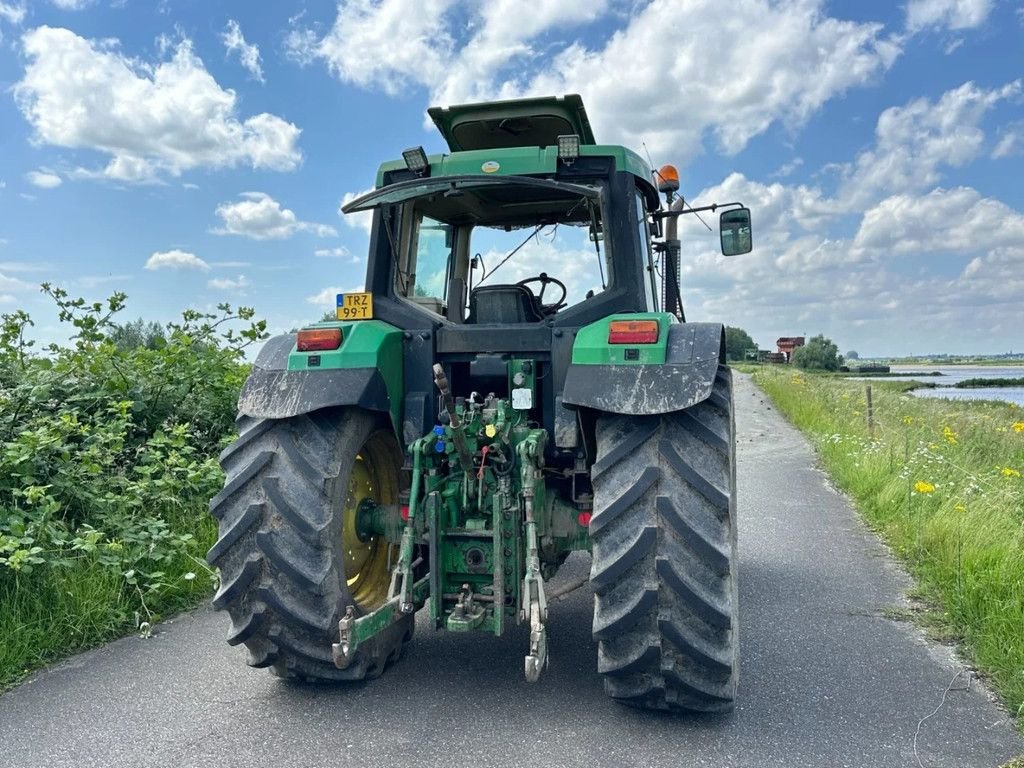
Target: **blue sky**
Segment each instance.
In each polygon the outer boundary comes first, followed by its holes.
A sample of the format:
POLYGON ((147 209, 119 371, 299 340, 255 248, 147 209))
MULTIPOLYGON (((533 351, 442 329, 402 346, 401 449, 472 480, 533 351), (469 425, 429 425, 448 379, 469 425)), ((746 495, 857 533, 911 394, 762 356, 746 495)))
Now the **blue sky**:
POLYGON ((426 0, 265 3, 196 0, 0 0, 0 311, 27 308, 44 340, 60 332, 37 285, 46 279, 93 300, 117 290, 129 293, 127 316, 170 321, 186 306, 209 308, 224 300, 251 305, 279 332, 320 316, 338 291, 363 284, 367 240, 365 220, 340 218, 339 203, 372 185, 377 164, 414 144, 442 152, 444 144, 424 119, 427 106, 527 95, 582 93, 599 141, 648 148, 656 165, 672 161, 680 168, 685 196, 696 203, 742 199, 754 212, 755 252, 732 260, 717 255, 715 239, 695 221, 684 227, 684 288, 689 318, 741 325, 767 348, 777 336, 822 333, 863 354, 1024 351, 1024 4, 1007 0, 910 0, 906 2, 537 0, 478 3, 426 0))

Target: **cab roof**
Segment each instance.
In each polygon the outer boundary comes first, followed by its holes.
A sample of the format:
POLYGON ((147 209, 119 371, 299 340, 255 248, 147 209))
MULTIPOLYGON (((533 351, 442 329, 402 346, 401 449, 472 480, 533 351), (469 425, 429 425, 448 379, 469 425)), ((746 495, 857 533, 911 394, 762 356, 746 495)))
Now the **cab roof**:
MULTIPOLYGON (((470 174, 484 174, 498 176, 556 174, 558 167, 557 136, 574 134, 580 137, 579 157, 611 157, 616 170, 631 172, 641 183, 652 205, 657 205, 658 194, 651 180, 652 169, 636 153, 620 145, 597 145, 581 96, 570 94, 565 96, 520 99, 429 108, 428 113, 449 146, 450 154, 428 155, 429 175, 433 177, 470 174)), ((406 162, 401 159, 380 164, 375 187, 383 187, 387 173, 406 169, 406 162)))
POLYGON ((427 111, 452 152, 515 147, 544 147, 556 145, 558 135, 579 135, 581 145, 592 145, 596 143, 582 99, 577 93, 560 97, 545 97, 467 104, 448 107, 432 107, 427 111))

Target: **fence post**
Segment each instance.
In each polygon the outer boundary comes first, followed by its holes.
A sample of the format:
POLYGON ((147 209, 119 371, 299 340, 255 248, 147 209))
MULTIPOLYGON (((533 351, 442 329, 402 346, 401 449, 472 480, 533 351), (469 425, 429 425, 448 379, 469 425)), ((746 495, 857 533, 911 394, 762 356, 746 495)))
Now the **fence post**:
POLYGON ((870 435, 873 437, 874 429, 873 408, 872 389, 870 384, 866 384, 866 407, 867 423, 870 435))

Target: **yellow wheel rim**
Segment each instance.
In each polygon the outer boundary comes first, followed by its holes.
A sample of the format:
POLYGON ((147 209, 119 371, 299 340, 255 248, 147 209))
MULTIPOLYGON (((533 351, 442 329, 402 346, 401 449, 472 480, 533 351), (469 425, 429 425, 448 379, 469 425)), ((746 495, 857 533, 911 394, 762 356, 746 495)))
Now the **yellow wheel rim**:
POLYGON ((364 500, 370 499, 380 504, 392 503, 397 492, 394 466, 386 435, 377 432, 369 438, 356 457, 350 475, 348 488, 343 501, 341 540, 347 585, 353 600, 364 611, 371 611, 385 603, 390 584, 390 563, 393 547, 383 536, 371 536, 365 541, 360 540, 357 529, 358 508, 364 500))

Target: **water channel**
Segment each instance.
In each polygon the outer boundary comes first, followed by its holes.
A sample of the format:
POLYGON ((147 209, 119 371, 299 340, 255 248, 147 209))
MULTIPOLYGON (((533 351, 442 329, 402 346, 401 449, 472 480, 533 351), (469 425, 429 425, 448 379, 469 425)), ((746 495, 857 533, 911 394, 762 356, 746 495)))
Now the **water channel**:
POLYGON ((975 366, 967 365, 945 366, 917 365, 892 365, 891 371, 895 376, 880 377, 879 380, 898 381, 917 381, 936 384, 935 388, 922 388, 913 390, 913 394, 920 397, 941 398, 964 400, 1002 400, 1024 406, 1024 387, 993 387, 958 389, 954 387, 957 382, 974 378, 998 379, 1003 378, 1024 378, 1024 366, 975 366), (937 372, 940 376, 923 376, 919 374, 937 372))

